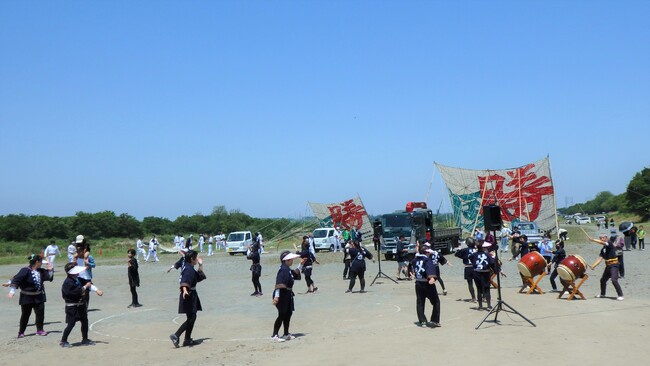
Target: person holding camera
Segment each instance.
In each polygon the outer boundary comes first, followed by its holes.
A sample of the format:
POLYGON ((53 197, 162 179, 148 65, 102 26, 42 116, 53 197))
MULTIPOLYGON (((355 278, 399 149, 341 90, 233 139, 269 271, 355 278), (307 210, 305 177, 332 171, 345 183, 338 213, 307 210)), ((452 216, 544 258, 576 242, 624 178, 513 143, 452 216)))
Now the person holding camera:
POLYGON ((258 297, 263 295, 260 280, 262 269, 260 261, 260 247, 258 243, 256 243, 248 250, 247 258, 253 262, 250 268, 252 275, 252 282, 254 286, 254 292, 249 296, 258 296, 258 297))

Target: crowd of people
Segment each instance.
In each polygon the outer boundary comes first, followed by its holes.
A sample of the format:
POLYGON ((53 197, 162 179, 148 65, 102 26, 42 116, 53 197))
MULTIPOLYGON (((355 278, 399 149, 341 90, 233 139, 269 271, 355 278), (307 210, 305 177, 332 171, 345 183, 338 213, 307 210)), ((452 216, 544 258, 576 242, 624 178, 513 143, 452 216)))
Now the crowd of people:
MULTIPOLYGON (((561 236, 554 242, 547 233, 538 243, 533 243, 515 227, 511 230, 504 225, 499 243, 494 236, 477 228, 472 235, 464 240, 465 245, 453 254, 461 260, 464 267, 463 276, 466 281, 470 297, 467 301, 478 304, 478 310, 492 309, 491 276, 503 274, 497 252, 505 253, 511 251, 511 261, 520 258, 532 251, 538 251, 546 262, 552 288, 557 291, 558 266, 566 258, 565 243, 561 236)), ((447 294, 439 266, 452 264, 424 238, 415 240, 415 256, 410 256, 405 236, 399 236, 396 250, 397 278, 414 281, 418 326, 435 328, 441 326, 441 310, 437 284, 440 283, 443 296, 447 294), (430 317, 426 317, 424 309, 427 299, 433 307, 430 317)), ((78 235, 67 249, 68 263, 63 266, 66 276, 61 289, 62 297, 65 302, 65 328, 59 343, 62 348, 72 347, 67 339, 77 322, 81 323, 81 345, 95 344, 88 337, 88 312, 91 291, 103 296, 93 279, 92 270, 95 266, 90 245, 83 235, 78 235)), ((304 235, 300 246, 294 245, 294 251, 283 251, 280 256, 280 265, 273 290, 272 302, 278 311, 271 337, 274 341, 283 342, 295 338, 290 332, 290 322, 293 313, 296 281, 305 278, 306 294, 314 294, 318 289, 313 275, 318 264, 313 235, 304 235), (298 265, 292 269, 294 261, 299 259, 298 265)), ((198 313, 202 308, 196 287, 198 283, 206 279, 200 254, 207 242, 208 257, 213 255, 213 243, 219 248, 225 237, 220 233, 205 240, 204 234, 199 235, 198 250, 193 250, 193 234, 186 241, 181 234, 173 239, 180 258, 167 270, 180 269, 178 314, 186 314, 186 321, 169 337, 175 347, 181 346, 180 337, 184 335, 183 346, 195 345, 192 334, 198 313)), ((24 337, 31 313, 35 313, 36 335, 44 336, 49 333, 44 329, 45 305, 45 283, 54 279, 54 260, 62 255, 55 242, 51 242, 40 255, 34 254, 28 257, 28 266, 21 268, 12 280, 2 285, 10 288, 9 299, 20 289, 21 312, 17 338, 24 337)), ((590 267, 593 271, 603 260, 606 266, 600 281, 600 293, 595 297, 606 297, 606 284, 611 280, 619 300, 623 300, 623 292, 618 279, 624 276, 623 251, 644 250, 645 229, 631 225, 619 234, 613 228, 609 235, 600 235, 598 239, 588 238, 592 242, 602 245, 598 259, 590 267)), ((346 235, 337 229, 340 248, 333 250, 343 252, 343 279, 349 281, 345 293, 352 293, 358 281, 360 286, 358 293, 365 293, 366 259, 373 260, 373 253, 362 244, 362 238, 358 230, 346 235)), ((131 294, 130 308, 141 307, 136 288, 140 286, 139 265, 140 254, 144 261, 159 261, 156 252, 159 244, 155 235, 150 239, 147 253, 141 236, 134 247, 128 250, 126 260, 128 282, 131 294)), ((246 258, 251 261, 251 280, 254 290, 251 296, 263 296, 260 278, 262 274, 261 256, 264 247, 262 235, 258 232, 247 249, 246 258)))

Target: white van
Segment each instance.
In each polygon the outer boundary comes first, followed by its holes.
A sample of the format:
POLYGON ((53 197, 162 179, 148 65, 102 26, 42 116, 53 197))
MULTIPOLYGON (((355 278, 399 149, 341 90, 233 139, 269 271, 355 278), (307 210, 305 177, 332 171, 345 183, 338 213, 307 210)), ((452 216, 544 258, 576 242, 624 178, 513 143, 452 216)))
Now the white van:
POLYGON ((250 231, 239 231, 235 232, 231 232, 228 236, 226 240, 226 251, 231 255, 238 253, 246 254, 248 246, 252 244, 252 235, 250 231))
POLYGON ((334 236, 334 228, 317 228, 312 233, 314 240, 314 248, 317 253, 321 250, 325 250, 334 251, 334 245, 335 241, 334 236))

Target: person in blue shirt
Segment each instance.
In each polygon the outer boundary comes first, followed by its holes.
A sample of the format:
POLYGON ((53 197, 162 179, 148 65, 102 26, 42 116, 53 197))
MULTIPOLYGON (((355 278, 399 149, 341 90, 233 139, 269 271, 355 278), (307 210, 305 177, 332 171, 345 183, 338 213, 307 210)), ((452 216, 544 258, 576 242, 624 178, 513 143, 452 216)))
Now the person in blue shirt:
POLYGON ((566 257, 566 253, 564 249, 564 242, 558 238, 555 243, 555 249, 552 253, 553 257, 549 266, 553 265, 553 269, 550 277, 550 281, 552 288, 553 292, 557 291, 557 287, 555 281, 555 280, 558 275, 557 269, 559 265, 566 257))
POLYGON ((415 281, 416 305, 416 310, 420 327, 425 327, 429 326, 425 313, 425 303, 427 298, 433 307, 430 320, 431 322, 431 327, 440 327, 440 301, 437 293, 435 267, 433 263, 427 254, 433 254, 432 250, 423 245, 418 247, 418 252, 412 261, 411 266, 411 275, 415 281))
POLYGON ((551 272, 549 271, 552 257, 553 247, 553 243, 549 235, 545 234, 542 240, 537 245, 539 252, 546 261, 547 265, 547 274, 551 272))

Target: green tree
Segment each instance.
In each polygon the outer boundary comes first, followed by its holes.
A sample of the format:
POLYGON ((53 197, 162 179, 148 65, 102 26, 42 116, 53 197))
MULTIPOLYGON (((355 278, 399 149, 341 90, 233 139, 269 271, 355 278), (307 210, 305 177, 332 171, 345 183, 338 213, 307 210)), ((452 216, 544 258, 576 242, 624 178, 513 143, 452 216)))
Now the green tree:
POLYGON ((627 207, 629 211, 638 215, 644 220, 650 217, 650 168, 645 168, 640 172, 636 173, 628 185, 626 192, 627 207))
POLYGON ((1 238, 7 241, 25 241, 31 233, 30 218, 23 214, 15 215, 14 213, 6 216, 0 216, 0 238, 1 238))
POLYGON ((155 217, 145 217, 143 220, 142 225, 144 232, 149 233, 153 233, 157 235, 165 234, 169 234, 173 232, 172 223, 169 219, 165 218, 155 217))
POLYGON ((122 213, 117 219, 118 226, 117 228, 117 232, 115 236, 122 237, 132 238, 139 237, 143 234, 142 226, 140 222, 136 218, 125 213, 122 213))

